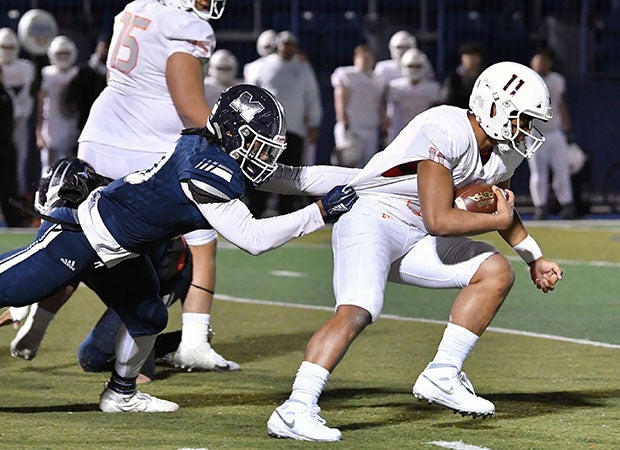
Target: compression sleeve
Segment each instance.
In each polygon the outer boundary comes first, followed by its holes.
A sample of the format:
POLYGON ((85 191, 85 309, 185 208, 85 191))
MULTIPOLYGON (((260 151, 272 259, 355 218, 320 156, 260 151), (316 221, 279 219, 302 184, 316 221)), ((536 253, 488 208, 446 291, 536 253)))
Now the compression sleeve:
POLYGON ((318 206, 314 203, 291 213, 274 217, 262 219, 254 218, 245 204, 239 198, 228 202, 201 204, 197 205, 203 215, 217 232, 228 241, 251 254, 256 255, 278 247, 295 238, 315 231, 323 226, 324 222, 318 206))
POLYGON ((360 169, 332 166, 311 166, 295 167, 279 164, 272 177, 265 183, 257 188, 258 190, 288 195, 302 194, 313 196, 322 196, 331 190, 334 186, 347 184, 359 173, 360 169))

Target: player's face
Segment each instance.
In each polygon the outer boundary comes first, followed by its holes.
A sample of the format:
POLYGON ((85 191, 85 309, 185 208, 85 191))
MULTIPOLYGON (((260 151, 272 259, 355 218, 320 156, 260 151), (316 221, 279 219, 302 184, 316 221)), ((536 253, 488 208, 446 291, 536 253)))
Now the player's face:
POLYGON ((524 141, 526 134, 531 132, 532 126, 533 118, 527 115, 523 114, 517 119, 511 119, 513 135, 516 135, 515 141, 519 143, 524 141))
POLYGON ((196 0, 195 3, 196 8, 200 10, 208 10, 210 7, 211 1, 209 0, 196 0))

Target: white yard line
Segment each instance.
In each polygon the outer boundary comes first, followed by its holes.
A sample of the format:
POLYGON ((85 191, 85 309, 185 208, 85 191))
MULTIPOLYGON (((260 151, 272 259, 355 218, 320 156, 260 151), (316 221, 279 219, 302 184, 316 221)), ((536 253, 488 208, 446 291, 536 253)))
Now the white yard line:
POLYGON ((461 441, 431 441, 426 444, 433 445, 447 449, 460 450, 492 450, 486 447, 482 447, 465 443, 461 441))
MULTIPOLYGON (((489 327, 487 331, 495 332, 505 334, 517 335, 559 341, 567 342, 576 344, 607 348, 620 349, 620 345, 582 339, 578 339, 546 334, 537 333, 496 327, 489 327)), ((310 310, 333 311, 333 307, 310 305, 296 304, 284 302, 245 298, 236 297, 218 293, 214 296, 220 300, 241 303, 257 304, 273 306, 278 306, 310 310)), ((438 324, 443 325, 447 323, 444 321, 430 319, 406 317, 388 314, 382 314, 380 318, 392 320, 438 324)))

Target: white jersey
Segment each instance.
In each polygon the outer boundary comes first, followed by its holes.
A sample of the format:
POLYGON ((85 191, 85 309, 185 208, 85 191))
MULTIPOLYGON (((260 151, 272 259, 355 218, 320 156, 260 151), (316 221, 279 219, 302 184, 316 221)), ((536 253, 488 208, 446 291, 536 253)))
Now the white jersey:
POLYGON ((154 0, 137 0, 128 4, 123 11, 116 16, 107 64, 109 74, 108 85, 94 103, 79 142, 91 141, 115 147, 148 152, 165 153, 172 148, 179 137, 183 124, 173 104, 166 82, 165 76, 167 60, 173 53, 187 53, 200 59, 210 58, 215 46, 215 38, 213 30, 209 23, 192 13, 162 5, 154 0))
POLYGON ((43 118, 41 131, 43 137, 47 144, 48 148, 64 151, 69 151, 77 146, 77 140, 79 132, 78 127, 78 112, 67 108, 65 95, 67 87, 71 81, 76 75, 79 69, 76 65, 65 71, 60 70, 57 66, 47 66, 42 68, 41 73, 42 77, 41 84, 41 91, 44 92, 42 118, 43 118))
POLYGON ((219 82, 213 77, 207 76, 204 80, 205 99, 210 108, 213 108, 220 95, 224 90, 233 85, 241 82, 237 80, 233 80, 233 83, 229 85, 225 85, 219 82))
POLYGON ((255 78, 258 73, 260 69, 260 65, 261 65, 265 57, 261 57, 244 65, 243 69, 243 73, 244 81, 248 83, 255 78))
POLYGON ((400 65, 395 61, 390 59, 377 62, 375 66, 374 73, 378 76, 384 81, 386 85, 392 80, 403 76, 400 65))
POLYGON ((13 101, 14 118, 17 120, 22 119, 26 119, 30 117, 34 108, 34 99, 30 92, 35 76, 35 65, 29 60, 18 58, 10 64, 2 65, 2 74, 3 84, 9 93, 13 101))
POLYGON ((295 58, 286 60, 274 53, 263 58, 258 71, 253 78, 247 80, 248 83, 257 85, 269 91, 279 99, 283 106, 286 115, 287 131, 302 137, 306 135, 306 127, 313 128, 320 126, 322 113, 318 83, 310 65, 295 58))
POLYGON ((536 126, 544 135, 546 131, 560 131, 562 126, 561 120, 560 107, 565 90, 566 82, 565 84, 565 79, 561 74, 554 72, 550 72, 543 78, 549 90, 551 102, 551 106, 554 112, 553 118, 547 122, 537 121, 536 126))
POLYGON ((510 179, 524 157, 514 151, 501 154, 494 148, 488 161, 483 165, 475 136, 465 109, 445 105, 432 108, 415 117, 386 149, 376 154, 349 184, 355 189, 359 197, 372 196, 384 209, 385 213, 421 230, 426 232, 419 201, 417 185, 416 162, 423 160, 431 160, 443 165, 451 172, 455 188, 459 188, 477 182, 484 182, 494 184, 510 179))
POLYGON ((381 118, 379 113, 383 98, 385 86, 383 80, 372 72, 364 72, 354 66, 337 67, 331 77, 331 82, 333 87, 344 87, 348 92, 348 102, 346 106, 346 113, 349 120, 349 124, 351 128, 370 127, 378 128, 381 118))
POLYGON ((387 89, 386 98, 386 102, 387 114, 390 120, 390 125, 388 129, 388 142, 392 142, 401 130, 417 115, 426 110, 440 101, 440 96, 441 86, 437 81, 426 79, 422 79, 417 84, 412 83, 409 77, 400 77, 391 81, 387 89))

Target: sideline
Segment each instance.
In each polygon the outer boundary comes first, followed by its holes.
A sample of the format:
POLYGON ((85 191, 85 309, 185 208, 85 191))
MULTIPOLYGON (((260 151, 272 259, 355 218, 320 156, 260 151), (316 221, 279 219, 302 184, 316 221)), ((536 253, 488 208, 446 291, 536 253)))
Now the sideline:
MULTIPOLYGON (((620 349, 620 344, 614 344, 583 339, 577 339, 560 336, 545 334, 495 327, 488 327, 486 331, 544 339, 552 340, 597 347, 616 349, 620 349)), ((224 294, 216 293, 215 298, 219 300, 239 303, 286 307, 310 310, 315 310, 332 312, 334 307, 329 307, 313 305, 307 305, 265 300, 235 297, 224 294)), ((446 321, 430 319, 405 317, 396 315, 386 314, 382 314, 380 318, 401 321, 405 321, 445 325, 446 321)))

